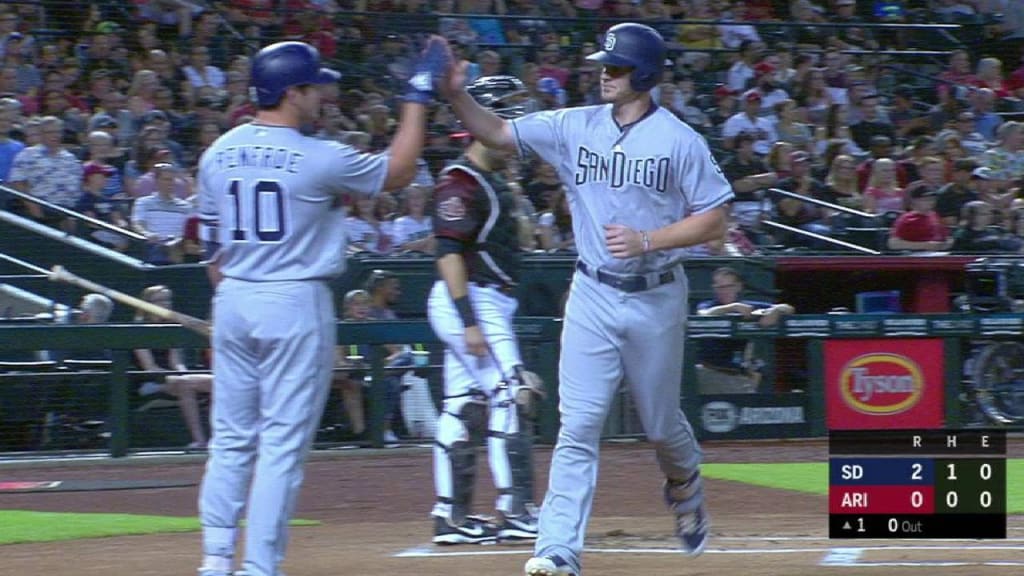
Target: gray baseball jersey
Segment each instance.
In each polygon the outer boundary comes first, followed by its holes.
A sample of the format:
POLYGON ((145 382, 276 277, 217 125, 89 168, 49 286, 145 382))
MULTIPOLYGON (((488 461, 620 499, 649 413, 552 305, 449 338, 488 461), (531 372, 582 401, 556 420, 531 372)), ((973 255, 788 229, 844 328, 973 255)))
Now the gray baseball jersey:
POLYGON ((638 230, 652 230, 720 205, 732 198, 732 189, 714 159, 703 137, 669 112, 659 107, 636 123, 620 128, 612 116, 610 104, 533 113, 511 121, 515 138, 521 154, 535 153, 557 169, 561 180, 567 187, 577 251, 586 264, 621 273, 637 273, 661 269, 685 256, 682 249, 655 252, 633 259, 613 259, 605 245, 603 224, 622 224, 638 230))
POLYGON ((235 128, 216 141, 201 159, 199 169, 200 215, 204 222, 217 221, 217 240, 221 247, 218 262, 225 277, 252 281, 279 281, 332 278, 344 272, 346 241, 342 196, 346 194, 375 194, 381 189, 387 173, 387 155, 364 154, 345 144, 304 137, 295 129, 246 123, 235 128))
POLYGON ((703 493, 697 482, 701 452, 689 424, 679 408, 688 286, 679 262, 685 254, 681 249, 655 251, 625 260, 612 257, 606 246, 604 225, 615 223, 641 230, 654 230, 719 206, 732 198, 732 191, 702 137, 670 113, 656 107, 638 121, 620 128, 613 117, 611 104, 536 113, 511 121, 514 138, 522 154, 533 152, 555 167, 567 189, 577 250, 586 267, 621 274, 661 272, 658 285, 628 292, 577 271, 567 298, 559 366, 559 392, 560 434, 552 457, 548 490, 541 509, 535 556, 557 556, 577 574, 597 478, 597 455, 603 421, 618 390, 625 380, 663 475, 673 481, 694 480, 691 496, 673 509, 689 513, 703 506, 703 493))

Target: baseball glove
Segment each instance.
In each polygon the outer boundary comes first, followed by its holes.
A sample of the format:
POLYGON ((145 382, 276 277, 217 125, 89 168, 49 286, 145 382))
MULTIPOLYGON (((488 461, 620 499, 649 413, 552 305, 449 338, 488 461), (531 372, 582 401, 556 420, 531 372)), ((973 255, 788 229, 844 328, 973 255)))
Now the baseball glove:
POLYGON ((531 419, 536 418, 538 411, 540 402, 545 396, 544 382, 536 373, 517 367, 516 372, 516 385, 514 389, 514 397, 520 414, 525 417, 531 419))

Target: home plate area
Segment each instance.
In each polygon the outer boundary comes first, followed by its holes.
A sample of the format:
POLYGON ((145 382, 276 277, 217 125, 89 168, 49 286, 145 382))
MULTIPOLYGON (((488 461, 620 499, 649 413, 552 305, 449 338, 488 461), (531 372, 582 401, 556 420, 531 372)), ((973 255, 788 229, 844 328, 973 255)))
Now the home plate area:
MULTIPOLYGON (((774 558, 767 563, 777 566, 783 563, 807 569, 807 573, 816 573, 823 568, 871 568, 910 569, 917 568, 935 573, 935 569, 966 567, 1004 567, 1007 574, 1017 574, 1024 570, 1024 537, 1011 537, 1005 540, 863 540, 836 540, 815 536, 716 536, 700 561, 710 564, 714 559, 761 563, 751 557, 774 558)), ((610 533, 588 537, 585 552, 590 573, 604 573, 596 565, 601 564, 601 558, 613 555, 654 556, 678 555, 679 551, 670 535, 632 535, 621 533, 610 533)), ((436 546, 427 544, 402 550, 394 554, 394 558, 443 558, 504 556, 517 555, 526 558, 532 554, 532 546, 520 543, 502 543, 493 545, 469 547, 436 546)), ((887 570, 871 570, 870 574, 889 574, 887 570)), ((1024 529, 1010 528, 1019 536, 1024 529)), ((861 574, 860 569, 846 572, 861 574)))

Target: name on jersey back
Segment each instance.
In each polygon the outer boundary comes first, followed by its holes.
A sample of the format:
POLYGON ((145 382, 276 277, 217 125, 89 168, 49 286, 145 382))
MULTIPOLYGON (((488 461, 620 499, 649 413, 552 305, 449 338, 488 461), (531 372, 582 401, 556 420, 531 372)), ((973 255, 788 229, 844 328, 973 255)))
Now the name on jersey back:
POLYGON ((299 167, 304 159, 306 153, 285 147, 279 147, 255 145, 238 145, 224 148, 215 152, 215 166, 217 170, 229 170, 240 168, 274 169, 294 174, 299 172, 299 167))

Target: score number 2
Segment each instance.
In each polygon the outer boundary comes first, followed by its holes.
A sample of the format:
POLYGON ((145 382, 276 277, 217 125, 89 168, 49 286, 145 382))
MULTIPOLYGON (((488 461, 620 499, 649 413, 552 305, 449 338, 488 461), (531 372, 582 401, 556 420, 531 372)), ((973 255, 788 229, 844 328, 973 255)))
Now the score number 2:
POLYGON ((280 242, 287 232, 285 209, 284 189, 279 181, 271 180, 259 180, 252 187, 244 186, 244 179, 233 179, 228 182, 228 195, 231 199, 234 215, 232 237, 233 241, 245 241, 249 239, 248 235, 251 231, 260 242, 280 242))

